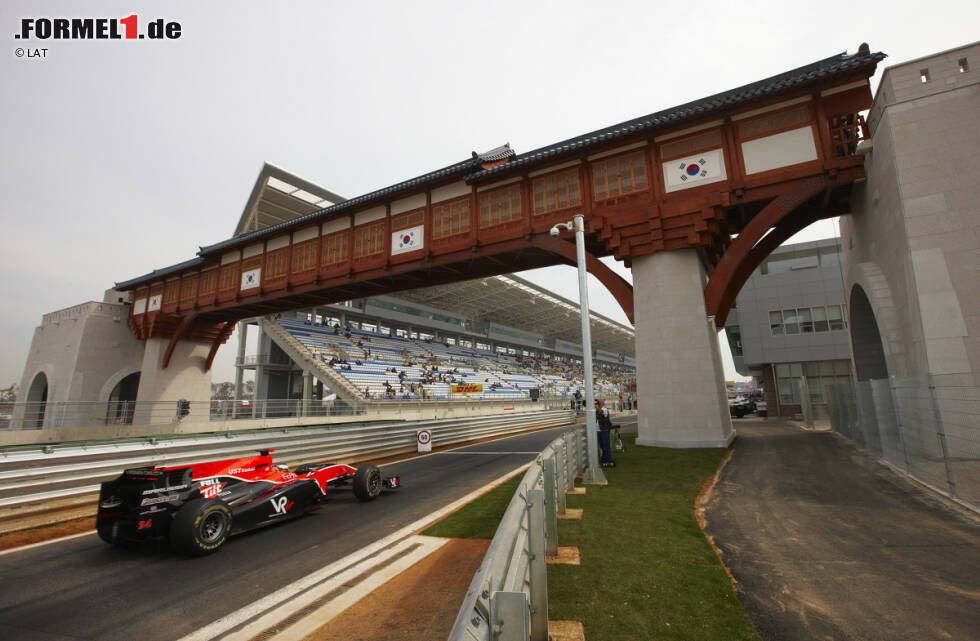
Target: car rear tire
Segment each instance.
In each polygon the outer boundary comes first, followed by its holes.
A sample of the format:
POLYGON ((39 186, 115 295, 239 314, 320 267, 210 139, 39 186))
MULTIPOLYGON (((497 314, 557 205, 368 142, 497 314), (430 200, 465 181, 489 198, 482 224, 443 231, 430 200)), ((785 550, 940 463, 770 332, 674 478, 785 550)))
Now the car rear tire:
POLYGON ((213 499, 197 499, 187 503, 177 511, 173 518, 170 529, 171 546, 178 552, 192 556, 200 556, 216 552, 225 541, 231 528, 232 516, 230 509, 221 501, 213 499))
POLYGON ((116 542, 113 535, 113 526, 112 525, 108 526, 103 526, 97 527, 97 533, 100 539, 109 544, 115 544, 116 542))
POLYGON ((383 486, 383 481, 381 473, 376 466, 366 465, 359 468, 354 476, 352 484, 354 494, 358 500, 364 502, 373 500, 381 493, 383 486))

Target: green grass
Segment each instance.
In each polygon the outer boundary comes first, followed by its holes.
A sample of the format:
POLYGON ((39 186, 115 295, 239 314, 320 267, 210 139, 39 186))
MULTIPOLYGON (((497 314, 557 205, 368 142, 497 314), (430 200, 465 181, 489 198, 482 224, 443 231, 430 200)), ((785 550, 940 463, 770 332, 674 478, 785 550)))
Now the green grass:
MULTIPOLYGON (((584 508, 582 521, 559 520, 559 544, 580 548, 582 566, 548 566, 549 619, 582 621, 589 641, 612 641, 672 639, 695 640, 760 640, 755 627, 735 595, 727 575, 699 527, 694 516, 694 502, 705 481, 715 472, 727 450, 721 449, 674 449, 635 447, 629 437, 627 454, 616 453, 617 468, 604 468, 609 486, 588 486, 587 494, 568 496, 568 506, 584 508)), ((517 479, 481 498, 427 531, 428 535, 490 538, 516 486, 517 479)))
POLYGON ((523 472, 423 531, 423 535, 452 538, 475 538, 492 539, 501 519, 523 476, 523 472))

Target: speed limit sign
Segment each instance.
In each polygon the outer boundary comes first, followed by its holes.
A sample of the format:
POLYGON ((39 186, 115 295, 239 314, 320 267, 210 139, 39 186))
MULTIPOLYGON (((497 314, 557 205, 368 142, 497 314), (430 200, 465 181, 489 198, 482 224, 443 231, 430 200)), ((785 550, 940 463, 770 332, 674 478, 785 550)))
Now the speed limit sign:
POLYGON ((418 452, 431 452, 432 448, 432 435, 430 430, 420 430, 416 431, 418 452))

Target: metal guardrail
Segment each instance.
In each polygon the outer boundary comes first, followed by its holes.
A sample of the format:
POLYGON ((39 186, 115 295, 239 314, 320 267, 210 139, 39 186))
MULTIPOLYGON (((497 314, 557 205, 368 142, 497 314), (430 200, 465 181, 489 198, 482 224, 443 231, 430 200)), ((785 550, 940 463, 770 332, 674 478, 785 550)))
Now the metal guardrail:
POLYGON ((576 475, 585 469, 587 463, 585 427, 568 431, 546 447, 525 474, 506 510, 480 567, 474 576, 449 637, 451 641, 548 641, 548 605, 546 556, 557 556, 557 515, 566 513, 565 493, 573 488, 576 475))
MULTIPOLYGON (((283 399, 187 401, 183 411, 177 401, 57 402, 11 404, 6 412, 10 417, 0 419, 0 430, 32 430, 99 426, 156 425, 176 424, 185 421, 216 421, 334 416, 366 416, 395 411, 429 408, 451 408, 464 405, 483 405, 489 407, 502 403, 510 404, 532 402, 527 398, 468 398, 462 395, 456 398, 431 399, 359 401, 306 399, 283 399)), ((537 406, 552 409, 568 407, 569 403, 565 399, 543 396, 537 401, 537 406)))
POLYGON ((452 445, 489 437, 502 436, 545 426, 571 424, 575 419, 575 412, 560 410, 455 419, 287 428, 201 434, 188 437, 173 436, 60 445, 21 447, 0 450, 0 508, 18 506, 98 492, 99 482, 113 478, 127 468, 164 464, 172 466, 251 455, 260 448, 275 448, 277 462, 289 464, 330 460, 353 461, 389 456, 416 451, 416 431, 423 428, 431 430, 434 446, 452 445))

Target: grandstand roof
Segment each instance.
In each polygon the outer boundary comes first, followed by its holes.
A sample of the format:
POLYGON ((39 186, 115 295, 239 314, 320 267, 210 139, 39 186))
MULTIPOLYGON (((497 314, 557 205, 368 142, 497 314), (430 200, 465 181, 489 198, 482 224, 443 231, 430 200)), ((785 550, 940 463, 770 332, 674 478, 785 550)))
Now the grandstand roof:
MULTIPOLYGON (((551 339, 557 339, 575 344, 581 344, 580 305, 512 274, 400 292, 392 296, 459 314, 474 321, 489 322, 524 330, 551 339)), ((633 328, 616 322, 596 312, 590 312, 592 342, 595 349, 631 356, 635 353, 633 328)))

